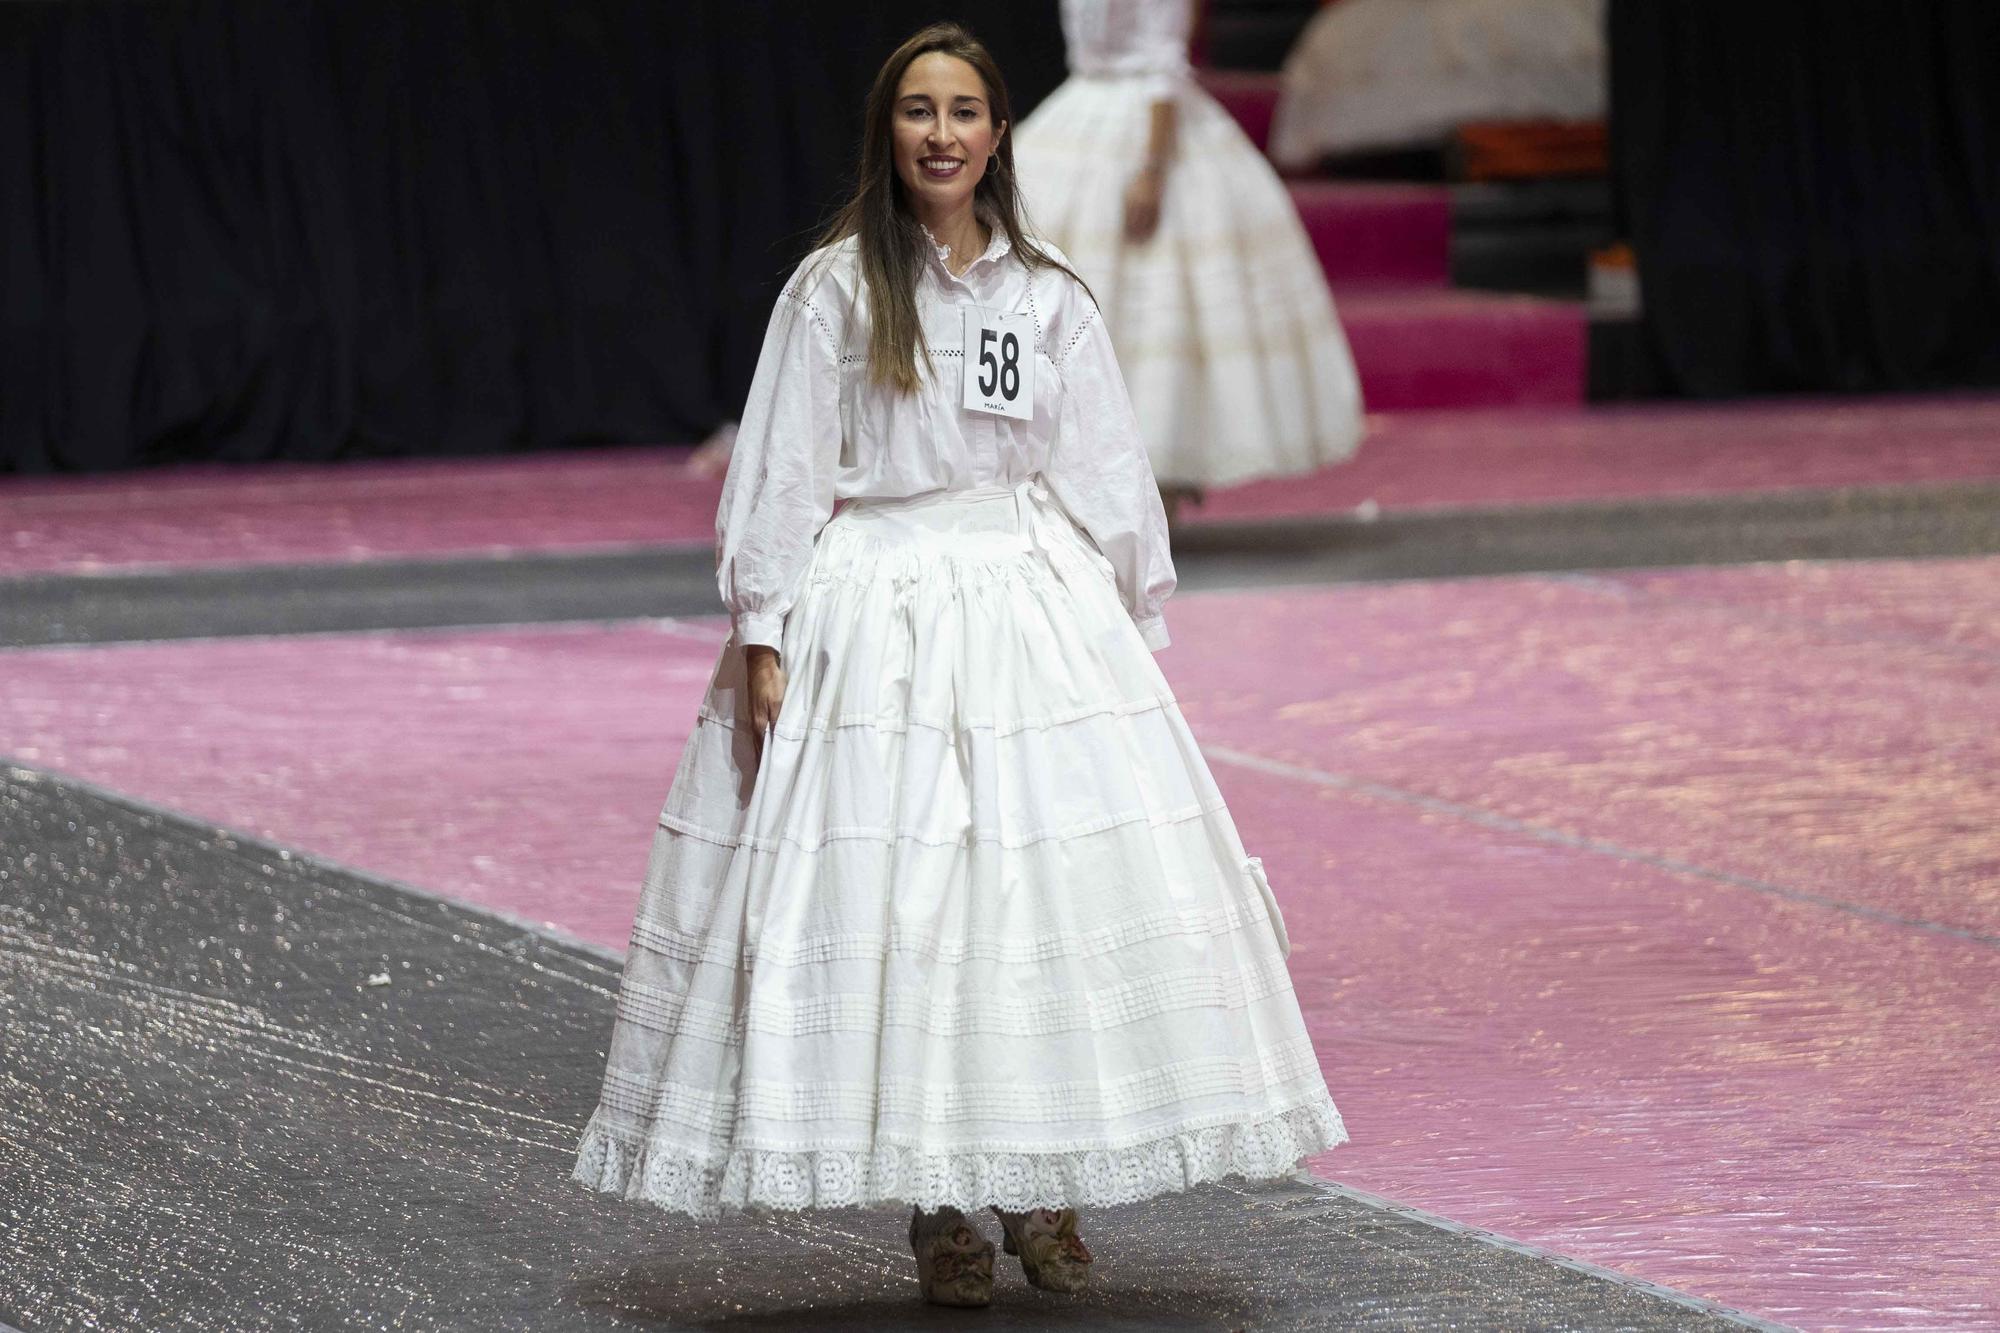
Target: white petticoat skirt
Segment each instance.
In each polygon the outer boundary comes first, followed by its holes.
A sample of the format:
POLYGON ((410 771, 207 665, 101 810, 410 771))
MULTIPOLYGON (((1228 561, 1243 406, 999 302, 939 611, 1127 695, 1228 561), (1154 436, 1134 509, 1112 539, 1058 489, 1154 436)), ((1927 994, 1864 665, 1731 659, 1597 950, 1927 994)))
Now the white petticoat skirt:
POLYGON ((1020 487, 846 505, 824 528, 782 638, 788 690, 759 767, 745 722, 743 653, 726 644, 663 810, 623 976, 601 1100, 582 1138, 574 1178, 596 1189, 704 1218, 729 1208, 795 1209, 894 1203, 1017 1208, 1120 1204, 1228 1176, 1272 1178, 1347 1138, 1310 1044, 1285 965, 1284 927, 1258 861, 1249 857, 1168 686, 1116 594, 1109 564, 1035 482, 1020 487))
POLYGON ((1124 190, 1147 152, 1152 98, 1131 78, 1080 75, 1069 78, 1019 126, 1015 162, 1031 225, 1063 249, 1098 299, 1136 412, 1154 473, 1160 482, 1220 487, 1258 478, 1300 474, 1342 461, 1355 452, 1362 435, 1362 404, 1357 372, 1322 270, 1286 187, 1227 111, 1191 80, 1177 94, 1176 152, 1166 176, 1159 229, 1142 245, 1124 240, 1124 190))

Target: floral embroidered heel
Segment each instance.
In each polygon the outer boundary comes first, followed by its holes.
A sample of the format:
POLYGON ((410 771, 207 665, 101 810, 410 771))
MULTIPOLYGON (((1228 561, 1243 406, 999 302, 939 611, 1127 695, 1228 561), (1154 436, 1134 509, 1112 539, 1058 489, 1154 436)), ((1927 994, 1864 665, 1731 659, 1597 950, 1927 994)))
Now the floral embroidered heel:
POLYGON ((909 1233, 911 1246, 917 1261, 921 1293, 927 1302, 946 1306, 977 1307, 990 1304, 995 1248, 954 1209, 944 1209, 929 1215, 913 1208, 909 1233))
POLYGON ((1077 1214, 1074 1208, 1039 1209, 1026 1213, 1010 1213, 995 1209, 1005 1232, 1004 1246, 1006 1253, 1020 1256, 1025 1276, 1032 1285, 1045 1290, 1072 1293, 1082 1290, 1087 1283, 1093 1256, 1077 1234, 1077 1214))

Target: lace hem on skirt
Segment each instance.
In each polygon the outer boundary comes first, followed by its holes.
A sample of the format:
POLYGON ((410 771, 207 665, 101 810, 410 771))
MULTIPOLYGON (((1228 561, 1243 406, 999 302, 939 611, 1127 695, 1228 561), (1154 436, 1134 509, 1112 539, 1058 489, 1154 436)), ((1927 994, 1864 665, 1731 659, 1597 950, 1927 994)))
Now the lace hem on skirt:
POLYGON ((728 1209, 781 1211, 910 1203, 929 1210, 950 1206, 969 1212, 995 1205, 1008 1211, 1126 1204, 1223 1178, 1270 1179, 1293 1174, 1300 1159, 1344 1143, 1348 1137, 1334 1103, 1323 1093, 1298 1106, 1265 1119, 1186 1130, 1131 1147, 1048 1153, 1004 1152, 935 1153, 913 1148, 879 1146, 871 1150, 732 1151, 719 1161, 705 1161, 673 1145, 627 1141, 594 1116, 582 1138, 573 1179, 594 1189, 708 1220, 728 1209))

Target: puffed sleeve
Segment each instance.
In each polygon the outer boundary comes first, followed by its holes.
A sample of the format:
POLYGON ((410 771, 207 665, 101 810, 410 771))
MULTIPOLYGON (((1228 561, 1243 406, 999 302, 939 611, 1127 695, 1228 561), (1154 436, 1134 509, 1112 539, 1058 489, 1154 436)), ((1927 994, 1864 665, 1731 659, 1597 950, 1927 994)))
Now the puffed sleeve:
POLYGON ((1076 325, 1055 350, 1063 387, 1055 437, 1044 477, 1055 496, 1110 561, 1121 597, 1151 652, 1170 644, 1162 609, 1176 585, 1163 506, 1139 434, 1136 418, 1106 330, 1093 304, 1079 294, 1080 308, 1076 325))
POLYGON ((830 325, 795 281, 778 300, 764 341, 729 464, 717 517, 717 577, 722 599, 732 617, 737 645, 781 646, 784 618, 795 598, 818 532, 832 514, 840 452, 838 357, 830 325))
POLYGON ((1139 76, 1141 90, 1148 101, 1177 100, 1193 80, 1188 54, 1188 21, 1194 6, 1190 4, 1152 8, 1135 39, 1135 62, 1143 72, 1139 76))

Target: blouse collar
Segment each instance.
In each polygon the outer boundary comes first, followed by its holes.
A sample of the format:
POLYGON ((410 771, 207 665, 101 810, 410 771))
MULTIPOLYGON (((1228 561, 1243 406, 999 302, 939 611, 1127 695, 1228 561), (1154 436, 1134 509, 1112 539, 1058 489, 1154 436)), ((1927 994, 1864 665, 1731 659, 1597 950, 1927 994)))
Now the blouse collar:
POLYGON ((951 249, 949 245, 941 241, 923 224, 919 224, 944 275, 950 278, 961 280, 968 276, 980 264, 999 260, 1011 251, 1011 243, 1004 228, 994 223, 989 219, 981 218, 989 226, 990 238, 985 251, 967 267, 963 273, 953 273, 950 268, 951 249))

